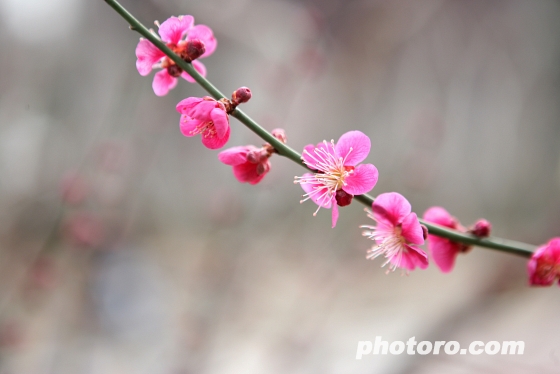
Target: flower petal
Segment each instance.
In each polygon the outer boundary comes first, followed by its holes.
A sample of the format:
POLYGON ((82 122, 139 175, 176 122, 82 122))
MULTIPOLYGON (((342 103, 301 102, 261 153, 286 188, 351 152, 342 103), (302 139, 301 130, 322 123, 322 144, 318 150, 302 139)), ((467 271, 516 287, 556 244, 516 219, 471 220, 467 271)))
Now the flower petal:
POLYGON ((137 69, 140 75, 144 76, 148 75, 151 71, 154 64, 155 64, 166 55, 156 47, 149 41, 146 39, 140 39, 140 40, 136 48, 136 55, 137 59, 136 64, 137 69))
POLYGON ((339 216, 338 207, 337 203, 334 200, 332 203, 332 228, 334 228, 335 227, 339 216))
POLYGON ((212 121, 211 113, 216 107, 217 102, 213 99, 209 100, 202 100, 197 104, 192 106, 186 113, 189 116, 196 119, 206 122, 212 121))
POLYGON ((403 253, 401 261, 401 267, 409 270, 413 270, 417 267, 424 269, 428 267, 428 261, 427 254, 421 249, 414 246, 409 245, 405 245, 407 250, 403 253))
POLYGON ((179 113, 187 115, 193 110, 194 106, 198 105, 203 100, 202 98, 194 97, 190 97, 180 101, 176 106, 176 109, 179 113))
POLYGON ((258 164, 253 163, 245 161, 247 162, 239 164, 233 167, 233 173, 237 180, 243 183, 250 183, 258 179, 260 181, 264 175, 257 175, 257 168, 258 164))
POLYGON ((451 242, 450 240, 438 237, 433 235, 428 235, 428 248, 433 259, 439 269, 444 273, 448 273, 453 269, 456 257, 460 251, 461 244, 455 242, 451 242))
POLYGON ((187 137, 191 137, 196 135, 199 134, 197 127, 203 124, 203 122, 202 121, 185 116, 182 116, 180 120, 180 130, 183 135, 187 137))
POLYGON ((353 195, 360 195, 368 192, 374 187, 377 182, 378 178, 378 171, 374 165, 370 164, 359 164, 353 171, 345 180, 346 184, 343 188, 344 191, 353 195))
POLYGON ((449 214, 443 207, 435 206, 428 209, 424 214, 424 219, 429 222, 441 225, 447 227, 455 229, 457 228, 457 223, 456 219, 449 214))
POLYGON ((384 193, 379 195, 375 200, 372 206, 373 215, 377 221, 383 221, 394 226, 400 224, 407 215, 411 213, 411 206, 405 197, 395 191, 390 193, 384 193))
POLYGON ((172 16, 161 24, 158 30, 159 34, 163 42, 169 43, 178 44, 182 38, 191 28, 194 22, 194 18, 189 15, 176 17, 172 16))
POLYGON ((342 135, 336 144, 335 148, 339 156, 345 158, 344 165, 351 166, 355 166, 364 160, 370 152, 371 142, 368 136, 359 131, 351 131, 342 135))
POLYGON ((223 137, 211 136, 205 136, 205 134, 202 134, 202 142, 207 148, 212 149, 218 149, 222 147, 226 144, 229 139, 230 135, 230 127, 228 126, 226 132, 223 137))
POLYGON ((215 50, 217 46, 217 41, 213 34, 213 32, 211 28, 205 25, 197 25, 190 29, 188 33, 187 40, 195 39, 199 39, 204 43, 205 47, 205 53, 199 57, 204 58, 212 54, 215 50))
POLYGON ((256 149, 256 147, 250 146, 236 146, 223 151, 218 154, 218 159, 224 164, 233 166, 242 164, 247 162, 247 155, 253 148, 256 149))
MULTIPOLYGON (((197 71, 204 77, 206 77, 207 71, 204 64, 196 60, 192 61, 192 64, 196 71, 197 71)), ((195 83, 196 82, 186 71, 182 71, 181 77, 191 83, 195 83)))
POLYGON ((221 106, 213 109, 210 113, 210 117, 213 121, 215 130, 218 137, 223 137, 229 128, 229 121, 228 116, 221 106))
POLYGON ((424 243, 423 230, 418 220, 416 213, 411 213, 406 216, 402 222, 402 231, 401 235, 410 243, 420 245, 424 243))
POLYGON ((162 70, 154 75, 154 79, 152 85, 154 92, 157 96, 164 96, 172 89, 177 85, 178 80, 167 73, 167 70, 162 70))
MULTIPOLYGON (((305 193, 309 195, 311 200, 316 204, 324 208, 330 208, 332 204, 332 200, 325 194, 328 190, 322 183, 311 183, 301 182, 300 184, 305 193)), ((313 174, 307 173, 303 176, 309 178, 313 176, 313 174)))

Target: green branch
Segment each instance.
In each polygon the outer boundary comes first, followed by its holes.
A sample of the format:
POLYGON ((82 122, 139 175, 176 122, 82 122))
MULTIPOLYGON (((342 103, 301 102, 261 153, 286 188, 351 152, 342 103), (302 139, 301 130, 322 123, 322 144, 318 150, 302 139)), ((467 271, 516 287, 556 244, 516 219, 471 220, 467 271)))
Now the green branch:
MULTIPOLYGON (((185 62, 169 48, 153 33, 142 24, 115 0, 104 0, 128 22, 131 29, 137 32, 147 39, 164 53, 189 75, 216 100, 228 98, 222 93, 210 82, 196 71, 191 63, 185 62)), ((430 234, 450 239, 454 241, 476 246, 493 249, 525 257, 531 257, 534 247, 528 244, 497 238, 479 238, 471 234, 464 233, 420 220, 421 223, 427 227, 430 234)), ((279 154, 310 170, 302 161, 301 154, 281 142, 256 122, 239 109, 235 109, 231 114, 251 130, 274 147, 279 154)), ((354 197, 358 201, 371 208, 374 198, 369 195, 365 194, 354 197)))

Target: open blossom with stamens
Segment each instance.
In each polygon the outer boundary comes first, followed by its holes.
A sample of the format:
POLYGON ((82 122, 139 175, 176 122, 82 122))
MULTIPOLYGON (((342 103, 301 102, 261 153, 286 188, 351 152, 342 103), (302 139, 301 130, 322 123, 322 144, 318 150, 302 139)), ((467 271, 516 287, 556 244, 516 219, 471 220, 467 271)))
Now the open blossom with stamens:
POLYGON ((269 158, 271 153, 267 152, 267 149, 262 148, 258 148, 249 144, 248 146, 239 146, 230 148, 219 153, 218 157, 220 161, 227 165, 233 166, 233 171, 234 175, 240 182, 254 185, 260 182, 268 172, 270 169, 270 165, 269 158))
POLYGON ((369 153, 371 145, 370 139, 360 131, 351 131, 342 135, 337 143, 324 141, 316 146, 311 144, 306 146, 303 153, 303 161, 310 168, 317 171, 313 173, 307 173, 300 177, 296 177, 294 183, 299 183, 306 193, 302 202, 310 199, 319 206, 313 215, 316 215, 320 208, 332 208, 332 227, 335 227, 338 217, 338 205, 344 206, 349 204, 353 195, 359 195, 369 192, 375 185, 378 179, 378 172, 375 166, 371 164, 358 164, 366 158, 369 153))
POLYGON ((529 282, 531 286, 550 286, 555 282, 560 280, 560 237, 551 239, 547 244, 536 249, 528 264, 529 282))
POLYGON ((400 194, 393 192, 379 195, 372 205, 372 211, 368 212, 368 216, 377 222, 377 226, 361 226, 367 229, 363 234, 377 243, 368 251, 367 258, 372 259, 382 255, 387 259, 383 265, 389 264, 389 271, 398 268, 413 270, 417 267, 424 269, 428 266, 428 259, 426 253, 416 246, 423 244, 425 239, 425 231, 419 222, 416 214, 412 212, 410 203, 400 194))
MULTIPOLYGON (((209 56, 216 50, 217 42, 212 31, 207 25, 194 25, 194 18, 189 15, 176 17, 171 17, 161 24, 158 31, 161 40, 173 51, 187 61, 192 61, 192 65, 201 75, 206 76, 206 68, 202 63, 194 59, 198 57, 203 58, 209 56)), ((143 76, 148 75, 154 67, 163 69, 155 74, 152 86, 156 95, 163 96, 178 84, 177 77, 181 77, 192 83, 196 82, 193 78, 179 67, 160 50, 148 40, 141 38, 136 49, 137 60, 136 65, 138 72, 143 76)))
POLYGON ((230 134, 229 118, 225 106, 222 102, 214 100, 213 98, 207 96, 202 98, 190 97, 183 100, 177 104, 176 109, 181 114, 180 123, 180 130, 184 136, 190 137, 201 134, 203 144, 210 149, 217 149, 223 147, 228 141, 230 134))

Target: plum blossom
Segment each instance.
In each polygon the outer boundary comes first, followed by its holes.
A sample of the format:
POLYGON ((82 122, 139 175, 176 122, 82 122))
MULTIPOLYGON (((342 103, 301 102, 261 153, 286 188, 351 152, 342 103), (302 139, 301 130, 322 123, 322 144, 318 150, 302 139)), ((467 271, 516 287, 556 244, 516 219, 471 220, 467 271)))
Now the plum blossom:
MULTIPOLYGON (((456 257, 459 253, 467 251, 470 247, 462 243, 455 242, 448 239, 433 235, 428 235, 428 248, 432 258, 439 269, 444 273, 448 273, 453 269, 456 257)), ((467 232, 457 219, 452 216, 442 207, 435 206, 430 208, 425 212, 423 217, 426 222, 434 223, 442 226, 463 232, 467 232)))
POLYGON ((183 100, 177 104, 176 109, 181 114, 180 123, 180 130, 184 136, 191 137, 201 133, 203 145, 210 149, 218 149, 224 146, 229 139, 230 133, 229 119, 226 111, 226 107, 223 102, 214 100, 213 98, 207 96, 202 98, 190 97, 183 100))
POLYGON ((558 237, 550 240, 547 244, 537 248, 528 263, 529 283, 533 286, 550 286, 555 282, 560 280, 560 237, 558 237))
POLYGON ((364 231, 363 235, 375 241, 375 245, 368 251, 367 258, 372 259, 382 255, 387 259, 382 266, 389 264, 389 270, 393 271, 397 268, 402 268, 408 270, 413 270, 417 267, 424 269, 428 266, 428 259, 426 253, 416 246, 423 244, 425 239, 425 228, 420 224, 416 214, 412 212, 410 203, 401 195, 395 192, 381 194, 377 197, 372 205, 372 212, 368 211, 368 217, 377 222, 377 226, 361 226, 369 230, 364 231))
MULTIPOLYGON (((444 273, 448 273, 453 269, 457 255, 460 253, 467 253, 471 248, 471 246, 434 235, 428 235, 428 248, 431 256, 438 267, 444 273)), ((470 233, 481 238, 489 236, 491 229, 491 223, 484 219, 480 219, 476 221, 474 225, 467 229, 454 217, 449 214, 443 207, 435 206, 430 208, 425 212, 423 217, 426 222, 434 223, 464 233, 470 233)))
MULTIPOLYGON (((186 61, 191 62, 193 66, 201 75, 206 76, 206 70, 205 65, 194 59, 198 57, 203 58, 209 56, 216 50, 217 42, 212 31, 207 25, 194 25, 194 18, 189 15, 171 17, 159 25, 158 33, 162 41, 174 52, 186 61)), ((148 40, 141 38, 136 49, 137 62, 136 67, 141 76, 147 76, 154 67, 163 69, 155 74, 152 86, 155 94, 159 96, 164 96, 177 85, 177 77, 181 77, 192 83, 196 82, 191 76, 180 68, 160 50, 148 40)))
POLYGON ((375 166, 371 164, 360 164, 369 154, 371 143, 369 137, 359 131, 351 131, 342 135, 337 143, 324 141, 316 146, 310 144, 304 147, 303 162, 316 173, 307 173, 300 177, 295 177, 294 183, 299 183, 305 192, 303 202, 310 199, 319 206, 313 215, 315 216, 321 207, 327 209, 332 208, 332 227, 335 228, 338 217, 338 206, 344 206, 349 205, 353 196, 369 192, 375 185, 378 179, 378 172, 375 166))
POLYGON ((234 175, 240 183, 248 183, 254 185, 260 182, 268 172, 270 169, 270 164, 269 160, 270 154, 267 154, 266 150, 250 145, 242 146, 233 147, 221 152, 218 156, 219 160, 224 164, 232 166, 234 175))

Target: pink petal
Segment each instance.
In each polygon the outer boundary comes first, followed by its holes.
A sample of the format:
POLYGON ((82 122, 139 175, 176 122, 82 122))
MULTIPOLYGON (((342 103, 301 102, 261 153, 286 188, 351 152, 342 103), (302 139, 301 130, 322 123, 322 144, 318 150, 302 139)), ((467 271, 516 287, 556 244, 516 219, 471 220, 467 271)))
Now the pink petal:
POLYGON ((389 259, 391 264, 401 268, 409 270, 413 270, 417 267, 424 269, 428 266, 428 261, 426 253, 420 249, 413 246, 405 245, 405 248, 398 254, 389 259))
POLYGON ((223 137, 211 136, 206 137, 204 133, 202 135, 202 142, 207 148, 212 149, 218 149, 222 147, 226 144, 229 139, 230 135, 230 129, 228 125, 226 132, 223 137))
POLYGON ((202 98, 194 97, 190 97, 180 101, 176 106, 176 109, 179 113, 187 115, 192 111, 195 106, 199 104, 199 103, 204 100, 202 98))
POLYGON ((167 73, 167 70, 162 70, 157 73, 154 76, 153 84, 152 85, 154 92, 157 96, 164 96, 172 89, 177 85, 178 80, 167 73))
POLYGON ((344 165, 350 166, 354 166, 363 161, 370 152, 371 144, 369 137, 360 131, 351 131, 342 135, 336 144, 335 148, 339 156, 345 158, 344 165))
MULTIPOLYGON (((327 197, 322 197, 323 193, 327 191, 326 187, 320 183, 300 183, 301 187, 305 192, 307 194, 311 193, 317 189, 320 189, 321 191, 310 196, 310 199, 316 204, 324 208, 330 208, 332 203, 331 199, 325 198, 327 197)), ((307 173, 303 176, 308 177, 313 176, 313 174, 307 173)))
POLYGON ((158 30, 159 35, 164 42, 169 43, 178 44, 182 38, 192 26, 194 22, 194 18, 189 15, 177 17, 172 16, 161 24, 158 30))
MULTIPOLYGON (((196 71, 197 71, 204 77, 206 77, 207 71, 204 64, 196 60, 192 61, 192 64, 196 71)), ((181 77, 191 83, 195 83, 196 82, 186 71, 182 71, 181 77)))
POLYGON ((213 34, 213 32, 211 28, 205 25, 198 25, 190 29, 188 33, 187 40, 196 39, 200 39, 204 43, 205 47, 205 53, 200 57, 202 58, 207 57, 212 54, 215 50, 217 46, 217 41, 213 34))
POLYGON ((227 149, 223 151, 218 154, 218 159, 224 164, 233 166, 242 164, 247 162, 247 155, 252 149, 257 147, 247 146, 238 146, 227 149))
POLYGON ((154 64, 155 64, 166 55, 162 52, 149 41, 141 38, 136 48, 136 54, 137 58, 136 65, 138 71, 140 75, 144 76, 148 75, 151 71, 154 64))
POLYGON ((418 220, 416 213, 411 213, 406 216, 402 222, 402 236, 410 243, 420 245, 424 243, 423 231, 421 226, 418 220))
POLYGON ((314 156, 314 151, 315 147, 313 144, 309 144, 304 147, 304 150, 302 154, 302 157, 304 161, 307 165, 313 169, 317 170, 316 162, 317 164, 317 162, 314 156))
POLYGON ((229 121, 228 116, 221 106, 213 109, 210 113, 210 117, 213 121, 217 136, 221 138, 225 135, 226 132, 229 128, 229 121))
POLYGON ((211 112, 216 108, 217 102, 213 100, 204 100, 200 101, 197 105, 194 105, 185 113, 189 116, 196 119, 206 122, 208 122, 212 120, 211 116, 211 112))
POLYGON ((440 270, 444 273, 448 273, 453 269, 456 257, 460 251, 461 244, 452 242, 447 239, 441 238, 433 235, 429 235, 428 240, 428 248, 434 261, 440 270))
POLYGON ((378 178, 378 171, 374 165, 370 164, 359 164, 353 171, 345 180, 346 184, 343 188, 344 191, 353 195, 360 195, 368 192, 374 187, 377 182, 378 178))
POLYGON ((456 229, 457 225, 457 221, 443 208, 438 206, 435 206, 428 209, 424 214, 424 219, 429 222, 441 225, 447 227, 451 228, 456 229))
POLYGON ((261 180, 264 175, 257 175, 257 168, 258 164, 253 163, 249 162, 246 162, 241 164, 233 166, 233 171, 234 175, 239 181, 243 183, 247 182, 250 183, 256 180, 261 180))
POLYGON ((183 116, 180 121, 180 130, 183 135, 187 137, 191 137, 197 135, 199 132, 197 128, 199 126, 203 124, 205 122, 184 116, 183 116))
POLYGON ((338 207, 336 201, 333 201, 332 204, 332 228, 334 228, 335 227, 339 216, 338 207))
POLYGON ((373 215, 378 222, 383 221, 394 226, 400 224, 403 220, 411 211, 411 206, 407 199, 398 193, 394 192, 386 193, 381 194, 377 197, 372 205, 373 215))

